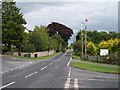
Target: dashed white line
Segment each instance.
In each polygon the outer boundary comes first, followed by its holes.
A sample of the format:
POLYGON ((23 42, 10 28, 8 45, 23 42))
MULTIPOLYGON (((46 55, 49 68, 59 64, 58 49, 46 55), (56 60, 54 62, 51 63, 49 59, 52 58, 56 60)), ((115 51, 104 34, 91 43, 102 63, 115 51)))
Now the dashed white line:
POLYGON ((13 69, 18 69, 18 67, 17 67, 13 69))
POLYGON ((15 69, 10 69, 11 71, 15 69))
POLYGON ((15 81, 14 81, 10 83, 1 87, 0 88, 1 89, 2 89, 11 85, 15 83, 15 81))
POLYGON ((46 66, 40 69, 43 70, 48 67, 46 66))
POLYGON ((7 70, 5 70, 4 73, 9 71, 7 70))
POLYGON ((64 88, 69 88, 70 86, 70 79, 72 78, 67 78, 67 80, 65 84, 64 88))
POLYGON ((53 62, 49 64, 50 65, 54 64, 53 63, 53 62))
POLYGON ((71 73, 71 66, 69 69, 68 77, 70 77, 71 73))
POLYGON ((24 77, 27 78, 37 73, 37 71, 33 73, 26 76, 24 77))
POLYGON ((78 79, 74 79, 74 88, 77 89, 79 88, 78 83, 78 79))
POLYGON ((66 52, 63 56, 58 59, 58 61, 64 57, 67 52, 66 52))
POLYGON ((70 56, 70 60, 67 64, 68 67, 72 59, 70 56))

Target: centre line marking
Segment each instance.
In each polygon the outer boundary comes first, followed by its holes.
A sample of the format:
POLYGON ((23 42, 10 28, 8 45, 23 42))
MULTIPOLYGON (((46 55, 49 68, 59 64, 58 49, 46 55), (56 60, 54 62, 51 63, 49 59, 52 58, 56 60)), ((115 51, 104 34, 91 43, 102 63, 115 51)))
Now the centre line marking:
POLYGON ((58 61, 64 57, 67 52, 66 52, 63 56, 58 59, 58 61))
POLYGON ((67 80, 65 84, 65 87, 63 88, 69 88, 70 86, 70 82, 71 78, 67 78, 67 80))
POLYGON ((14 81, 10 83, 1 87, 0 88, 1 89, 2 89, 11 85, 15 83, 15 81, 14 81))
POLYGON ((12 70, 14 69, 9 69, 12 70))
POLYGON ((24 77, 27 78, 37 73, 37 71, 33 73, 26 76, 24 77))
POLYGON ((53 63, 53 62, 49 64, 50 65, 54 64, 53 63))
POLYGON ((42 70, 43 70, 48 67, 46 66, 41 69, 42 70))
POLYGON ((74 88, 77 89, 79 88, 78 83, 78 79, 74 79, 74 88))

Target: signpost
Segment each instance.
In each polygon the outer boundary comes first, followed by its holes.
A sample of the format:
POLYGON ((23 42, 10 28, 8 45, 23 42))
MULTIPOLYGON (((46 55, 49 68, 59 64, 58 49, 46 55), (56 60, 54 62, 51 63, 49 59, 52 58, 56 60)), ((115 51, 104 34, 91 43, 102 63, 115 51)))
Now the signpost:
POLYGON ((109 54, 109 50, 107 49, 100 49, 100 56, 105 56, 109 54))

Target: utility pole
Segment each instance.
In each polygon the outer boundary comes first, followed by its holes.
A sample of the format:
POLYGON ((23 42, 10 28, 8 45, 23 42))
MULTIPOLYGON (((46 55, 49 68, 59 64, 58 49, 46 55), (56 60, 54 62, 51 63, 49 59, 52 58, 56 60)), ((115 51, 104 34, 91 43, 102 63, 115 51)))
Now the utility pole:
POLYGON ((85 24, 86 22, 85 27, 85 60, 86 58, 87 54, 86 50, 87 52, 86 48, 87 50, 87 25, 88 19, 85 19, 85 24))
POLYGON ((87 48, 86 49, 87 45, 87 26, 85 24, 85 59, 87 55, 86 51, 88 50, 86 50, 87 48))
POLYGON ((86 25, 83 23, 81 23, 81 37, 82 49, 82 59, 83 57, 83 50, 84 46, 83 39, 83 27, 86 25))
POLYGON ((81 29, 81 36, 82 48, 82 59, 83 57, 83 34, 81 29))

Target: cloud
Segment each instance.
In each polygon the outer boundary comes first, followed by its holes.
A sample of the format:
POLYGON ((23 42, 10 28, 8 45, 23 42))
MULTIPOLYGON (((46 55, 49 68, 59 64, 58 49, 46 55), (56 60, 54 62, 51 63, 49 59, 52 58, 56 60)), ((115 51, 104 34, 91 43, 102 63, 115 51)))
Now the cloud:
POLYGON ((87 27, 88 25, 88 30, 99 30, 114 31, 118 31, 118 3, 114 2, 108 2, 105 0, 106 2, 78 2, 80 3, 74 2, 70 3, 66 2, 57 2, 59 3, 53 2, 18 2, 17 4, 21 9, 21 11, 24 15, 25 20, 26 18, 27 23, 26 27, 31 30, 33 30, 34 26, 37 25, 42 25, 46 26, 53 21, 56 21, 65 25, 69 27, 73 30, 75 34, 80 30, 81 24, 85 20, 83 19, 88 18, 88 22, 87 27))

